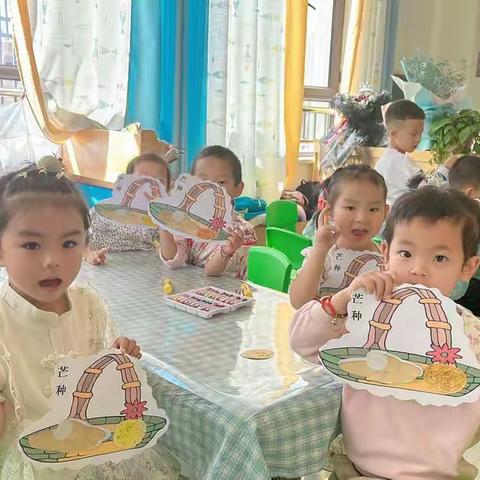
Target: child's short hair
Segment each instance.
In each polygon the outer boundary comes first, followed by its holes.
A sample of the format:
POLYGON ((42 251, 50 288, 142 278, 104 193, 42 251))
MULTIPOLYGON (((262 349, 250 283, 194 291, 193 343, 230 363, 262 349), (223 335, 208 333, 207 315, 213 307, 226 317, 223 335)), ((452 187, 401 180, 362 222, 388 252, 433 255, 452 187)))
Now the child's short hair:
POLYGON ((234 180, 234 184, 237 185, 242 182, 242 168, 241 163, 239 159, 232 150, 220 145, 214 145, 203 148, 195 159, 191 169, 191 174, 194 175, 197 161, 201 158, 210 157, 216 157, 228 162, 231 168, 234 180))
POLYGON ((476 188, 480 188, 480 156, 474 155, 466 155, 459 158, 450 169, 448 177, 449 185, 453 189, 461 190, 467 186, 473 186, 476 188))
POLYGON ((430 186, 425 187, 405 193, 395 202, 386 220, 383 237, 387 244, 391 244, 395 234, 395 228, 400 223, 408 223, 417 218, 433 224, 439 221, 448 221, 461 225, 463 249, 465 259, 469 259, 476 254, 478 244, 480 240, 480 207, 477 202, 459 191, 452 189, 444 189, 430 186))
POLYGON ((343 181, 364 181, 369 182, 382 190, 384 200, 386 200, 387 194, 387 187, 383 176, 369 166, 360 164, 362 165, 351 165, 339 168, 329 177, 322 183, 322 194, 331 207, 333 207, 340 193, 340 187, 343 181))
POLYGON ((81 194, 74 185, 63 173, 60 160, 53 157, 42 157, 38 166, 34 164, 29 164, 17 171, 11 172, 0 177, 0 233, 4 231, 13 215, 21 209, 39 205, 48 204, 55 206, 71 206, 78 210, 82 218, 86 233, 90 225, 90 220, 88 208, 81 194), (42 161, 49 167, 45 168, 41 166, 42 161))
POLYGON ((132 159, 128 164, 126 170, 126 174, 133 174, 134 171, 137 165, 143 162, 148 162, 155 163, 161 166, 165 167, 167 174, 167 185, 170 185, 171 181, 171 174, 167 163, 162 157, 155 153, 151 152, 147 152, 139 155, 132 159))
POLYGON ((423 110, 418 105, 411 101, 402 99, 392 102, 388 107, 385 114, 385 124, 388 130, 395 121, 418 120, 425 120, 425 114, 423 110))

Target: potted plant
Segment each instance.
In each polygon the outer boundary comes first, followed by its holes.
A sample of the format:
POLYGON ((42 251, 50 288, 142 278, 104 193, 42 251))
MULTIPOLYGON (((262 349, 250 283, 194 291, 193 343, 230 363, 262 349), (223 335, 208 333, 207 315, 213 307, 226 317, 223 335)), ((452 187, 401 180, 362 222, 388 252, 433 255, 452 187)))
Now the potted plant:
POLYGON ((431 143, 432 161, 438 164, 443 163, 451 154, 470 154, 468 153, 480 154, 480 112, 469 109, 465 109, 455 113, 446 115, 438 118, 433 121, 429 132, 431 143))

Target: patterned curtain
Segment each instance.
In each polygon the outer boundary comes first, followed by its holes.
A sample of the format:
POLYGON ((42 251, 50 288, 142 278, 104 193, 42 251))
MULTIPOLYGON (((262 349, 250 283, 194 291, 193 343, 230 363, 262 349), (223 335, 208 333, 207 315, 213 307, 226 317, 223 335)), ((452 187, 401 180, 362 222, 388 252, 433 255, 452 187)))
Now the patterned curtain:
POLYGON ((119 129, 123 127, 126 104, 130 37, 130 0, 103 0, 99 1, 85 0, 29 0, 30 22, 35 17, 35 23, 30 25, 32 31, 35 60, 49 111, 58 115, 67 130, 70 126, 77 128, 67 114, 63 114, 62 110, 83 115, 111 129, 119 129))
POLYGON ((15 166, 26 161, 35 161, 44 154, 54 152, 57 148, 55 143, 62 143, 77 131, 87 128, 102 128, 118 129, 123 128, 126 104, 130 35, 130 0, 11 0, 10 6, 13 11, 16 49, 26 97, 17 103, 0 107, 0 167, 7 168, 15 166))
POLYGON ((283 189, 286 174, 284 126, 285 26, 286 14, 286 2, 282 0, 259 0, 244 2, 231 0, 210 2, 209 21, 207 108, 207 144, 220 144, 228 146, 237 154, 242 163, 246 195, 259 196, 270 201, 278 198, 283 189))

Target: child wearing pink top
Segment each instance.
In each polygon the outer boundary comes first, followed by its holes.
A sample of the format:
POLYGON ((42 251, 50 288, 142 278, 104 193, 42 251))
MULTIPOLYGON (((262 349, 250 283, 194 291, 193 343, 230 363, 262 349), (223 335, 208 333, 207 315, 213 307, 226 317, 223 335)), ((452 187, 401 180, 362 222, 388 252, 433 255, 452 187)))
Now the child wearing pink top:
MULTIPOLYGON (((405 194, 396 202, 386 222, 382 247, 387 268, 386 272, 368 272, 356 278, 348 288, 337 293, 322 302, 311 301, 295 313, 290 332, 290 342, 293 350, 313 362, 318 362, 318 349, 329 340, 346 334, 345 317, 351 296, 355 290, 364 289, 380 298, 389 298, 394 286, 404 283, 419 284, 438 289, 447 297, 454 288, 457 281, 468 281, 480 264, 476 251, 480 236, 480 205, 459 191, 426 187, 405 194)), ((335 472, 339 480, 364 476, 376 478, 401 480, 436 479, 474 479, 478 471, 463 458, 464 452, 478 440, 480 421, 480 402, 466 403, 456 407, 423 406, 413 401, 400 401, 392 397, 380 398, 369 393, 344 386, 341 415, 346 457, 339 456, 335 472)), ((467 310, 459 306, 464 322, 464 330, 470 341, 471 347, 480 362, 480 321, 467 310)))
MULTIPOLYGON (((165 230, 160 231, 160 240, 159 255, 165 265, 172 268, 177 268, 186 264, 196 265, 204 268, 207 275, 216 276, 226 271, 234 275, 238 278, 244 278, 246 273, 248 247, 256 242, 256 235, 253 227, 238 215, 234 214, 233 219, 234 228, 227 244, 221 246, 217 243, 205 242, 177 237, 165 230)), ((201 179, 217 183, 225 189, 232 199, 242 194, 243 188, 241 163, 236 155, 230 149, 220 146, 209 146, 202 150, 192 166, 191 174, 201 179)))

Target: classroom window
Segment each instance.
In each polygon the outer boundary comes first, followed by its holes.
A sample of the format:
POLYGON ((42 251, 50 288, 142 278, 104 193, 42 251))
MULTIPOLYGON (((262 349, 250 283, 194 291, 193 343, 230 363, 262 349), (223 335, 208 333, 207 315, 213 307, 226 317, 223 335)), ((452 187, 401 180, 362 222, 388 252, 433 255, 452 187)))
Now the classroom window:
POLYGON ((12 31, 13 33, 13 22, 11 14, 11 10, 9 4, 9 0, 0 0, 0 105, 16 102, 21 96, 23 92, 17 65, 14 49, 12 31))
POLYGON ((332 125, 334 116, 333 112, 329 107, 329 102, 332 96, 338 92, 340 81, 343 27, 344 20, 345 0, 309 0, 308 4, 304 83, 304 103, 300 150, 300 159, 311 160, 314 155, 314 140, 322 138, 332 125))

